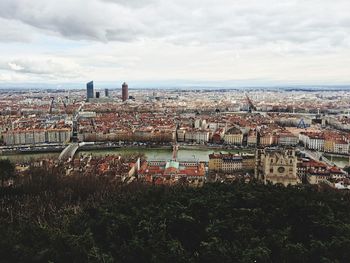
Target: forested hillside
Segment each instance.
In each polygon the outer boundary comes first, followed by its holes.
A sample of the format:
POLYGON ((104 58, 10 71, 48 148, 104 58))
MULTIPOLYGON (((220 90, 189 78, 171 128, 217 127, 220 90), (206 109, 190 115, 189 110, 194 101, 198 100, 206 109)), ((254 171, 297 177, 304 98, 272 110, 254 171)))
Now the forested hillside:
POLYGON ((1 190, 0 258, 2 262, 350 262, 350 195, 331 191, 322 191, 309 187, 287 187, 264 185, 254 182, 249 184, 235 183, 231 185, 217 184, 207 184, 203 188, 169 187, 154 187, 135 184, 130 186, 115 186, 106 180, 94 178, 61 178, 50 176, 28 182, 21 187, 1 190))

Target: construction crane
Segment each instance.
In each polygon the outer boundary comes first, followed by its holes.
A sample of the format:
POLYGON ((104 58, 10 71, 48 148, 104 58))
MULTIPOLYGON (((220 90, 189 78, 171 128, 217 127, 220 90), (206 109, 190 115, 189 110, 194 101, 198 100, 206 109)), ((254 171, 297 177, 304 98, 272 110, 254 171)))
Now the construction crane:
MULTIPOLYGON (((63 99, 60 97, 58 97, 58 102, 62 102, 62 105, 63 103, 65 113, 67 113, 67 105, 68 97, 67 97, 64 99, 63 99)), ((53 97, 49 98, 51 99, 49 110, 49 113, 52 114, 54 106, 55 98, 53 97)))
POLYGON ((65 110, 67 108, 67 104, 68 98, 66 95, 65 100, 62 100, 63 106, 64 104, 65 110))
POLYGON ((53 107, 54 101, 54 97, 49 98, 51 99, 49 110, 49 113, 52 114, 53 107))
POLYGON ((65 113, 67 113, 67 104, 68 98, 66 95, 65 99, 60 98, 62 97, 59 98, 62 103, 63 104, 65 113))
POLYGON ((94 131, 95 133, 96 131, 96 126, 95 119, 91 119, 90 122, 92 127, 94 131))
POLYGON ((248 112, 251 113, 253 109, 255 112, 257 109, 254 105, 252 101, 249 97, 248 94, 244 94, 246 95, 246 99, 248 106, 248 112))
POLYGON ((73 125, 71 141, 73 142, 77 142, 78 140, 78 129, 79 113, 80 113, 82 109, 85 104, 83 101, 82 103, 73 115, 72 120, 72 125, 73 125))

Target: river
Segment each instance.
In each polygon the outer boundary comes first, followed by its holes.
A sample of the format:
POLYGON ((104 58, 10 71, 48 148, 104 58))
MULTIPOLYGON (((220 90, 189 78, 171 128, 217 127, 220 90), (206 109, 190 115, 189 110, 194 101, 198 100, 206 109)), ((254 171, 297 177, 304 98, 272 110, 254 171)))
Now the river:
MULTIPOLYGON (((115 154, 124 154, 141 153, 145 154, 148 160, 168 160, 172 158, 172 151, 169 147, 169 149, 131 148, 126 148, 122 149, 118 148, 118 149, 101 150, 79 151, 78 154, 88 154, 90 153, 95 156, 101 156, 115 154)), ((242 150, 228 150, 198 149, 193 150, 191 149, 180 149, 178 152, 178 160, 183 161, 209 161, 209 154, 214 153, 212 152, 219 153, 217 152, 228 153, 226 152, 237 153, 242 152, 242 150)), ((58 158, 59 153, 32 153, 28 154, 4 155, 2 157, 0 154, 0 158, 7 158, 13 161, 21 162, 22 161, 29 161, 34 159, 53 158, 58 158)), ((333 162, 338 166, 342 168, 349 164, 349 157, 333 157, 333 162)))
MULTIPOLYGON (((115 154, 115 155, 119 154, 123 155, 124 154, 141 153, 145 154, 148 160, 168 160, 172 158, 172 150, 170 149, 136 148, 126 148, 122 149, 118 148, 119 149, 99 150, 79 151, 76 155, 83 154, 91 154, 95 156, 102 156, 115 154)), ((178 160, 183 161, 190 161, 194 160, 199 161, 209 161, 209 154, 214 153, 212 152, 218 153, 220 152, 225 153, 229 152, 234 153, 238 153, 243 151, 239 150, 226 150, 198 149, 194 150, 190 149, 180 149, 178 152, 178 160)), ((0 156, 0 158, 7 158, 13 161, 29 161, 34 159, 53 158, 58 158, 59 153, 32 153, 28 154, 5 155, 0 156)))
POLYGON ((343 168, 348 165, 349 165, 349 157, 343 156, 333 156, 330 154, 325 154, 325 155, 330 161, 334 163, 338 166, 342 168, 343 168))

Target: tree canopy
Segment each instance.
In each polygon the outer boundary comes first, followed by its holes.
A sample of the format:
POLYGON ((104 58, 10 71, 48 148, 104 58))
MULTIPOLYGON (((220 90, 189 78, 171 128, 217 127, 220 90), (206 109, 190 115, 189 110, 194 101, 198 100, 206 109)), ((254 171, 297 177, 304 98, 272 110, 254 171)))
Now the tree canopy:
POLYGON ((0 174, 1 186, 4 187, 6 181, 10 179, 14 178, 14 172, 15 168, 12 162, 11 162, 7 159, 0 159, 0 174))
POLYGON ((130 186, 114 187, 105 179, 87 178, 60 178, 52 179, 53 175, 48 174, 49 178, 39 184, 35 177, 35 184, 41 187, 28 187, 30 181, 18 188, 1 190, 2 207, 0 213, 0 257, 2 262, 287 262, 350 262, 350 195, 329 190, 321 191, 317 188, 308 186, 284 187, 277 185, 265 185, 255 182, 247 184, 238 182, 229 185, 223 184, 207 184, 201 188, 175 187, 154 187, 135 184, 130 186))

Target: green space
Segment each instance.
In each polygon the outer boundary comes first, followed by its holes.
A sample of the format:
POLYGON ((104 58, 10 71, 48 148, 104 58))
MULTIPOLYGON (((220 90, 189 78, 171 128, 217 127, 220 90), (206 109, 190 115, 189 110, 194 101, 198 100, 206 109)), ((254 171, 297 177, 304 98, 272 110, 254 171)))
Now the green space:
POLYGON ((156 187, 137 184, 123 186, 113 183, 108 178, 88 177, 65 177, 60 169, 47 171, 35 168, 20 186, 0 189, 1 202, 0 213, 0 262, 251 262, 350 262, 350 194, 342 193, 308 186, 288 187, 265 185, 255 182, 247 184, 239 182, 231 184, 207 184, 203 188, 173 187, 156 187))

